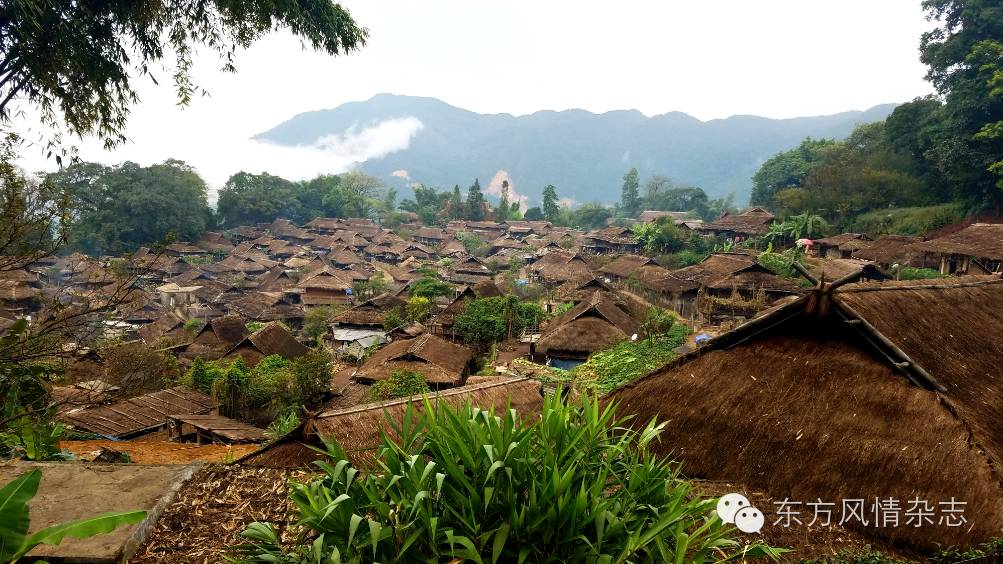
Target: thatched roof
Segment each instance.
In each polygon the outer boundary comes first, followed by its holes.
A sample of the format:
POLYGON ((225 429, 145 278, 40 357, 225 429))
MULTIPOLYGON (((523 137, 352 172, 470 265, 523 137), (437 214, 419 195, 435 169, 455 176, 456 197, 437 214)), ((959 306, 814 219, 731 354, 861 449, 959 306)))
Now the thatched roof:
POLYGON ((854 251, 854 257, 886 265, 897 264, 912 266, 922 266, 922 252, 914 249, 913 244, 925 240, 919 237, 888 235, 870 243, 867 247, 854 251))
MULTIPOLYGON (((328 440, 336 440, 347 452, 351 461, 357 466, 371 467, 382 432, 394 433, 387 421, 388 417, 399 424, 402 420, 409 404, 419 411, 424 409, 422 396, 385 402, 370 403, 349 408, 322 412, 276 443, 241 459, 241 465, 277 468, 293 468, 305 465, 322 456, 303 444, 320 445, 318 436, 328 440)), ((543 400, 540 382, 527 378, 506 378, 484 383, 459 387, 431 394, 425 397, 434 405, 442 403, 456 407, 467 404, 488 410, 515 409, 522 418, 536 418, 542 408, 543 400)))
POLYGON ((652 265, 656 264, 654 260, 646 256, 630 254, 624 254, 599 269, 600 273, 608 274, 620 278, 627 278, 634 274, 640 267, 651 264, 652 265))
POLYGON ((472 288, 473 292, 480 298, 499 297, 504 295, 504 294, 493 280, 487 280, 476 283, 472 288))
POLYGON ((375 352, 358 370, 356 378, 362 381, 377 381, 387 378, 394 372, 402 370, 413 370, 421 373, 430 384, 455 386, 462 384, 467 372, 468 366, 473 356, 468 348, 450 342, 430 334, 425 334, 413 339, 395 341, 375 352))
POLYGON ((142 339, 148 344, 155 344, 161 337, 170 336, 180 329, 184 324, 184 320, 172 312, 165 312, 161 317, 152 323, 143 325, 137 332, 142 339))
POLYGON ((704 286, 712 282, 756 266, 755 258, 744 254, 728 253, 711 254, 706 260, 698 264, 671 271, 672 276, 678 279, 704 286))
POLYGON ((700 231, 725 232, 748 235, 762 235, 768 232, 769 226, 774 220, 773 214, 761 208, 754 207, 737 214, 726 213, 714 221, 706 223, 698 228, 700 231))
POLYGON ((384 318, 389 311, 396 307, 405 306, 407 302, 400 297, 390 294, 381 294, 339 314, 332 319, 333 322, 342 325, 369 326, 378 326, 382 327, 384 318))
POLYGON ((821 259, 809 265, 809 270, 816 279, 820 279, 824 276, 825 280, 830 282, 839 279, 856 272, 862 272, 862 278, 873 280, 881 280, 890 278, 889 274, 883 271, 871 262, 858 259, 821 259))
POLYGON ((1003 224, 975 223, 961 230, 946 236, 914 244, 912 248, 919 251, 938 254, 952 254, 997 260, 1003 260, 1003 224))
POLYGON ((810 294, 719 336, 657 372, 614 391, 609 398, 620 403, 619 414, 637 416, 633 424, 645 424, 652 416, 671 421, 658 449, 679 459, 690 476, 742 482, 780 498, 810 501, 866 497, 930 500, 934 505, 952 498, 967 502, 966 515, 978 515, 962 528, 937 527, 861 528, 867 535, 929 549, 933 543, 968 544, 998 535, 1003 518, 1003 486, 998 478, 1003 446, 1003 373, 1000 368, 1003 346, 1003 279, 988 276, 956 280, 862 283, 810 294))
POLYGON ((536 349, 542 354, 548 354, 560 351, 584 356, 609 347, 640 332, 639 325, 610 298, 597 290, 591 298, 580 303, 551 322, 538 340, 536 349))
POLYGON ((224 356, 229 357, 240 356, 249 367, 255 365, 261 358, 277 354, 287 359, 294 359, 308 353, 310 349, 295 339, 291 333, 280 322, 274 321, 267 324, 243 339, 228 350, 224 356))
POLYGON ((343 291, 352 288, 351 275, 344 271, 338 270, 330 266, 325 265, 310 272, 301 277, 296 287, 307 289, 311 289, 343 291))
POLYGON ((598 291, 612 295, 614 292, 613 288, 601 280, 591 276, 567 281, 555 289, 554 294, 556 298, 565 301, 580 302, 589 300, 598 291))
POLYGON ((169 415, 182 414, 208 414, 216 409, 217 403, 214 399, 196 391, 181 387, 169 388, 107 405, 97 406, 68 411, 59 415, 57 419, 78 429, 97 433, 108 437, 123 438, 140 435, 163 427, 167 424, 169 415))
MULTIPOLYGON (((871 241, 871 238, 865 234, 855 233, 842 233, 835 235, 814 240, 814 242, 821 245, 835 247, 842 249, 847 245, 851 245, 864 241, 871 241)), ((854 249, 863 247, 852 246, 854 249)))

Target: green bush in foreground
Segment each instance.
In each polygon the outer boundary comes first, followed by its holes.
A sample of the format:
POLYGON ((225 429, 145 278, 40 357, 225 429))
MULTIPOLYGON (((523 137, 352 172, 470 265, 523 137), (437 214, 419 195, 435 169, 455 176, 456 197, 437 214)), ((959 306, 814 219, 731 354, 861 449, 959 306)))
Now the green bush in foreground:
POLYGON ((664 427, 653 422, 640 431, 625 427, 615 417, 612 406, 602 407, 594 397, 568 407, 558 394, 545 400, 541 416, 533 422, 520 422, 512 409, 496 414, 469 406, 455 408, 426 401, 422 412, 409 407, 402 424, 383 436, 374 471, 364 474, 351 466, 338 445, 329 445, 332 461, 316 463, 325 476, 307 484, 292 483, 290 496, 297 509, 298 522, 307 532, 292 550, 280 547, 277 531, 270 524, 254 523, 241 534, 246 541, 234 553, 243 562, 511 562, 714 562, 766 556, 776 558, 784 551, 756 543, 743 545, 735 539, 736 530, 723 524, 714 511, 714 501, 695 497, 673 463, 652 454, 648 447, 664 427))

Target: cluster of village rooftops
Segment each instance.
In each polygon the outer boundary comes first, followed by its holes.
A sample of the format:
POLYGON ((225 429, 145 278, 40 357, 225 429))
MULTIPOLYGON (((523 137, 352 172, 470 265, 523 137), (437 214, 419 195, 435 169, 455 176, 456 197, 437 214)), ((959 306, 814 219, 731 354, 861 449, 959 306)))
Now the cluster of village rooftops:
MULTIPOLYGON (((815 502, 847 499, 925 501, 935 509, 947 501, 963 502, 967 521, 959 528, 935 515, 918 526, 882 527, 850 522, 839 525, 876 543, 917 547, 973 542, 1002 534, 1003 492, 999 475, 1003 457, 1003 225, 976 223, 944 231, 936 238, 842 234, 812 241, 801 280, 782 277, 759 263, 759 251, 735 246, 692 266, 671 271, 644 254, 630 226, 583 232, 542 221, 451 222, 443 228, 414 225, 406 239, 368 219, 319 219, 300 227, 282 219, 137 252, 125 260, 125 271, 135 276, 128 298, 100 328, 115 346, 136 343, 172 354, 183 369, 196 360, 239 359, 251 367, 272 354, 294 359, 310 351, 301 327, 312 307, 338 305, 318 343, 337 358, 327 401, 293 432, 237 461, 239 465, 293 470, 319 457, 309 446, 331 437, 350 447, 359 466, 369 464, 387 414, 400 417, 407 400, 371 403, 368 387, 405 368, 424 375, 435 400, 494 408, 510 405, 527 418, 540 409, 546 386, 518 366, 517 357, 541 365, 571 367, 618 343, 643 337, 643 316, 653 307, 669 310, 704 337, 679 348, 675 361, 607 395, 638 426, 654 417, 671 422, 656 449, 681 461, 689 477, 723 481, 779 499, 815 502), (456 332, 453 321, 473 299, 509 294, 513 286, 533 289, 541 306, 560 313, 499 345, 492 376, 471 376, 475 353, 456 332), (387 313, 406 304, 412 284, 430 272, 454 290, 433 300, 433 314, 424 322, 386 326, 387 313), (936 269, 944 278, 903 281, 896 274, 906 266, 936 269), (472 257, 461 239, 472 232, 488 249, 472 257), (360 291, 374 279, 382 280, 378 291, 360 291), (186 328, 193 318, 204 323, 196 332, 186 328)), ((195 436, 199 443, 264 443, 263 429, 221 416, 214 398, 179 385, 129 398, 114 384, 93 378, 56 387, 53 396, 85 398, 62 406, 59 419, 74 428, 115 440, 169 440, 195 436)), ((46 302, 68 303, 122 280, 123 260, 72 255, 48 257, 4 276, 1 297, 9 319, 44 316, 46 302)), ((644 212, 640 222, 670 215, 679 228, 733 242, 765 235, 774 217, 755 207, 702 224, 665 212, 644 212)), ((102 349, 80 349, 78 363, 101 363, 102 349)))

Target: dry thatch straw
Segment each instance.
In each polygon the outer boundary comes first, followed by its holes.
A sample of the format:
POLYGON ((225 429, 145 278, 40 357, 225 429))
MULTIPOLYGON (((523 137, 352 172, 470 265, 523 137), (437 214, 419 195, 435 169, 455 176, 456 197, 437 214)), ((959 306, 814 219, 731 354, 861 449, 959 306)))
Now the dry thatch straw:
MULTIPOLYGON (((365 404, 345 409, 322 412, 306 422, 277 442, 239 460, 242 465, 276 468, 293 468, 303 466, 324 456, 307 446, 322 447, 321 439, 336 440, 346 451, 352 463, 359 467, 371 467, 383 432, 392 433, 388 418, 398 424, 402 422, 409 404, 419 411, 425 410, 421 395, 410 398, 365 404)), ((445 404, 455 407, 467 404, 494 411, 509 408, 516 410, 522 418, 539 415, 543 402, 541 383, 529 378, 506 378, 451 389, 426 396, 431 405, 445 404)))
POLYGON ((966 526, 954 528, 938 524, 892 528, 856 527, 868 536, 926 550, 940 544, 970 544, 1000 535, 1003 513, 1000 461, 1003 454, 1003 321, 1003 280, 996 276, 938 281, 866 283, 843 286, 827 295, 816 292, 724 334, 659 371, 616 390, 607 399, 620 402, 620 415, 636 414, 635 424, 643 424, 653 416, 670 421, 659 449, 681 460, 688 476, 742 482, 780 499, 836 501, 848 498, 896 497, 904 503, 917 497, 935 504, 953 499, 965 502, 966 526))
POLYGON ((586 357, 593 352, 607 348, 640 332, 638 324, 611 299, 599 291, 595 291, 589 299, 580 303, 551 322, 545 332, 537 342, 536 350, 541 354, 547 355, 558 351, 586 357))
POLYGON ((371 382, 385 379, 394 372, 404 370, 412 370, 421 373, 429 384, 440 386, 455 386, 461 384, 466 376, 473 354, 468 348, 450 342, 430 334, 425 334, 416 338, 392 342, 374 353, 360 368, 356 375, 357 380, 371 382))

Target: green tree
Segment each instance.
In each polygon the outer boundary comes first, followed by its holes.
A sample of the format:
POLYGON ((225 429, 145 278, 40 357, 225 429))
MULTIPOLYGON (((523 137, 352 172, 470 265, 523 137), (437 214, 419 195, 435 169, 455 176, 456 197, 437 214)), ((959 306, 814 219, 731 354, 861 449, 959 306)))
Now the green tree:
POLYGON ((486 208, 487 204, 480 187, 479 180, 475 179, 474 183, 469 187, 465 207, 466 209, 465 218, 474 221, 480 221, 485 219, 486 213, 486 208))
POLYGON ((771 206, 774 194, 782 189, 801 186, 813 166, 817 162, 820 152, 836 143, 833 139, 813 139, 808 137, 799 146, 791 150, 782 152, 768 159, 758 170, 753 177, 753 187, 750 201, 753 206, 771 206))
POLYGON ((577 225, 584 229, 598 229, 606 226, 607 222, 612 216, 612 211, 607 207, 597 203, 588 203, 582 205, 574 211, 575 219, 577 225))
POLYGON ((663 217, 653 222, 643 223, 634 228, 634 235, 643 245, 646 252, 651 253, 674 253, 683 249, 687 242, 686 236, 675 224, 671 218, 663 217))
POLYGON ((994 0, 924 0, 923 6, 928 18, 937 24, 936 28, 923 34, 920 44, 920 60, 928 66, 927 76, 945 101, 934 145, 928 154, 950 181, 964 190, 965 198, 972 203, 993 205, 998 209, 1003 201, 1003 192, 997 172, 1003 172, 995 165, 1003 154, 1003 136, 997 135, 997 123, 1003 120, 1003 98, 999 89, 1001 42, 1003 35, 1003 12, 994 0))
POLYGON ((623 177, 623 182, 621 198, 621 209, 625 217, 636 217, 639 213, 642 202, 639 193, 639 175, 637 169, 632 167, 623 177))
POLYGON ((414 296, 408 299, 406 306, 406 314, 408 322, 423 322, 428 319, 432 312, 433 305, 431 301, 428 297, 420 296, 414 296))
POLYGON ((520 302, 516 296, 508 295, 496 297, 475 299, 470 301, 462 313, 455 318, 454 325, 458 334, 468 343, 484 347, 516 335, 525 327, 538 323, 545 316, 542 310, 536 303, 520 302))
POLYGON ((39 111, 42 124, 82 137, 97 134, 109 147, 125 141, 124 130, 130 108, 139 98, 132 85, 136 77, 152 76, 156 68, 170 68, 180 104, 188 104, 198 90, 191 75, 193 53, 203 46, 216 51, 223 62, 223 70, 233 72, 236 53, 271 31, 287 27, 307 45, 334 55, 357 50, 364 45, 369 32, 355 23, 348 11, 336 3, 311 1, 271 2, 256 0, 222 0, 194 5, 184 2, 159 2, 140 5, 128 2, 62 2, 27 0, 0 4, 0 121, 9 121, 12 105, 23 99, 39 111))
POLYGON ((528 221, 540 221, 546 219, 540 207, 529 207, 522 218, 528 221))
POLYGON ((384 401, 430 393, 431 391, 424 376, 419 372, 411 370, 393 371, 390 376, 373 384, 369 391, 369 395, 372 399, 384 401))
POLYGON ((207 203, 207 185, 193 168, 180 161, 168 160, 163 163, 145 167, 129 162, 113 167, 90 163, 77 163, 47 176, 47 181, 71 195, 74 218, 70 247, 96 255, 116 255, 162 241, 170 234, 181 240, 196 240, 213 224, 214 219, 207 203))
POLYGON ((560 213, 559 202, 555 187, 551 184, 544 187, 542 195, 542 210, 543 216, 547 221, 556 222, 560 213))
POLYGON ((501 222, 507 221, 510 217, 511 211, 511 207, 509 201, 509 184, 508 180, 503 180, 502 183, 500 199, 499 203, 495 210, 495 220, 501 222))
POLYGON ((460 189, 458 185, 455 185, 448 203, 447 214, 449 219, 462 219, 465 214, 465 204, 460 189))
POLYGON ((231 176, 219 191, 217 210, 222 224, 229 227, 259 223, 270 223, 277 218, 298 219, 301 212, 297 198, 297 185, 291 181, 266 173, 254 174, 241 171, 231 176))

